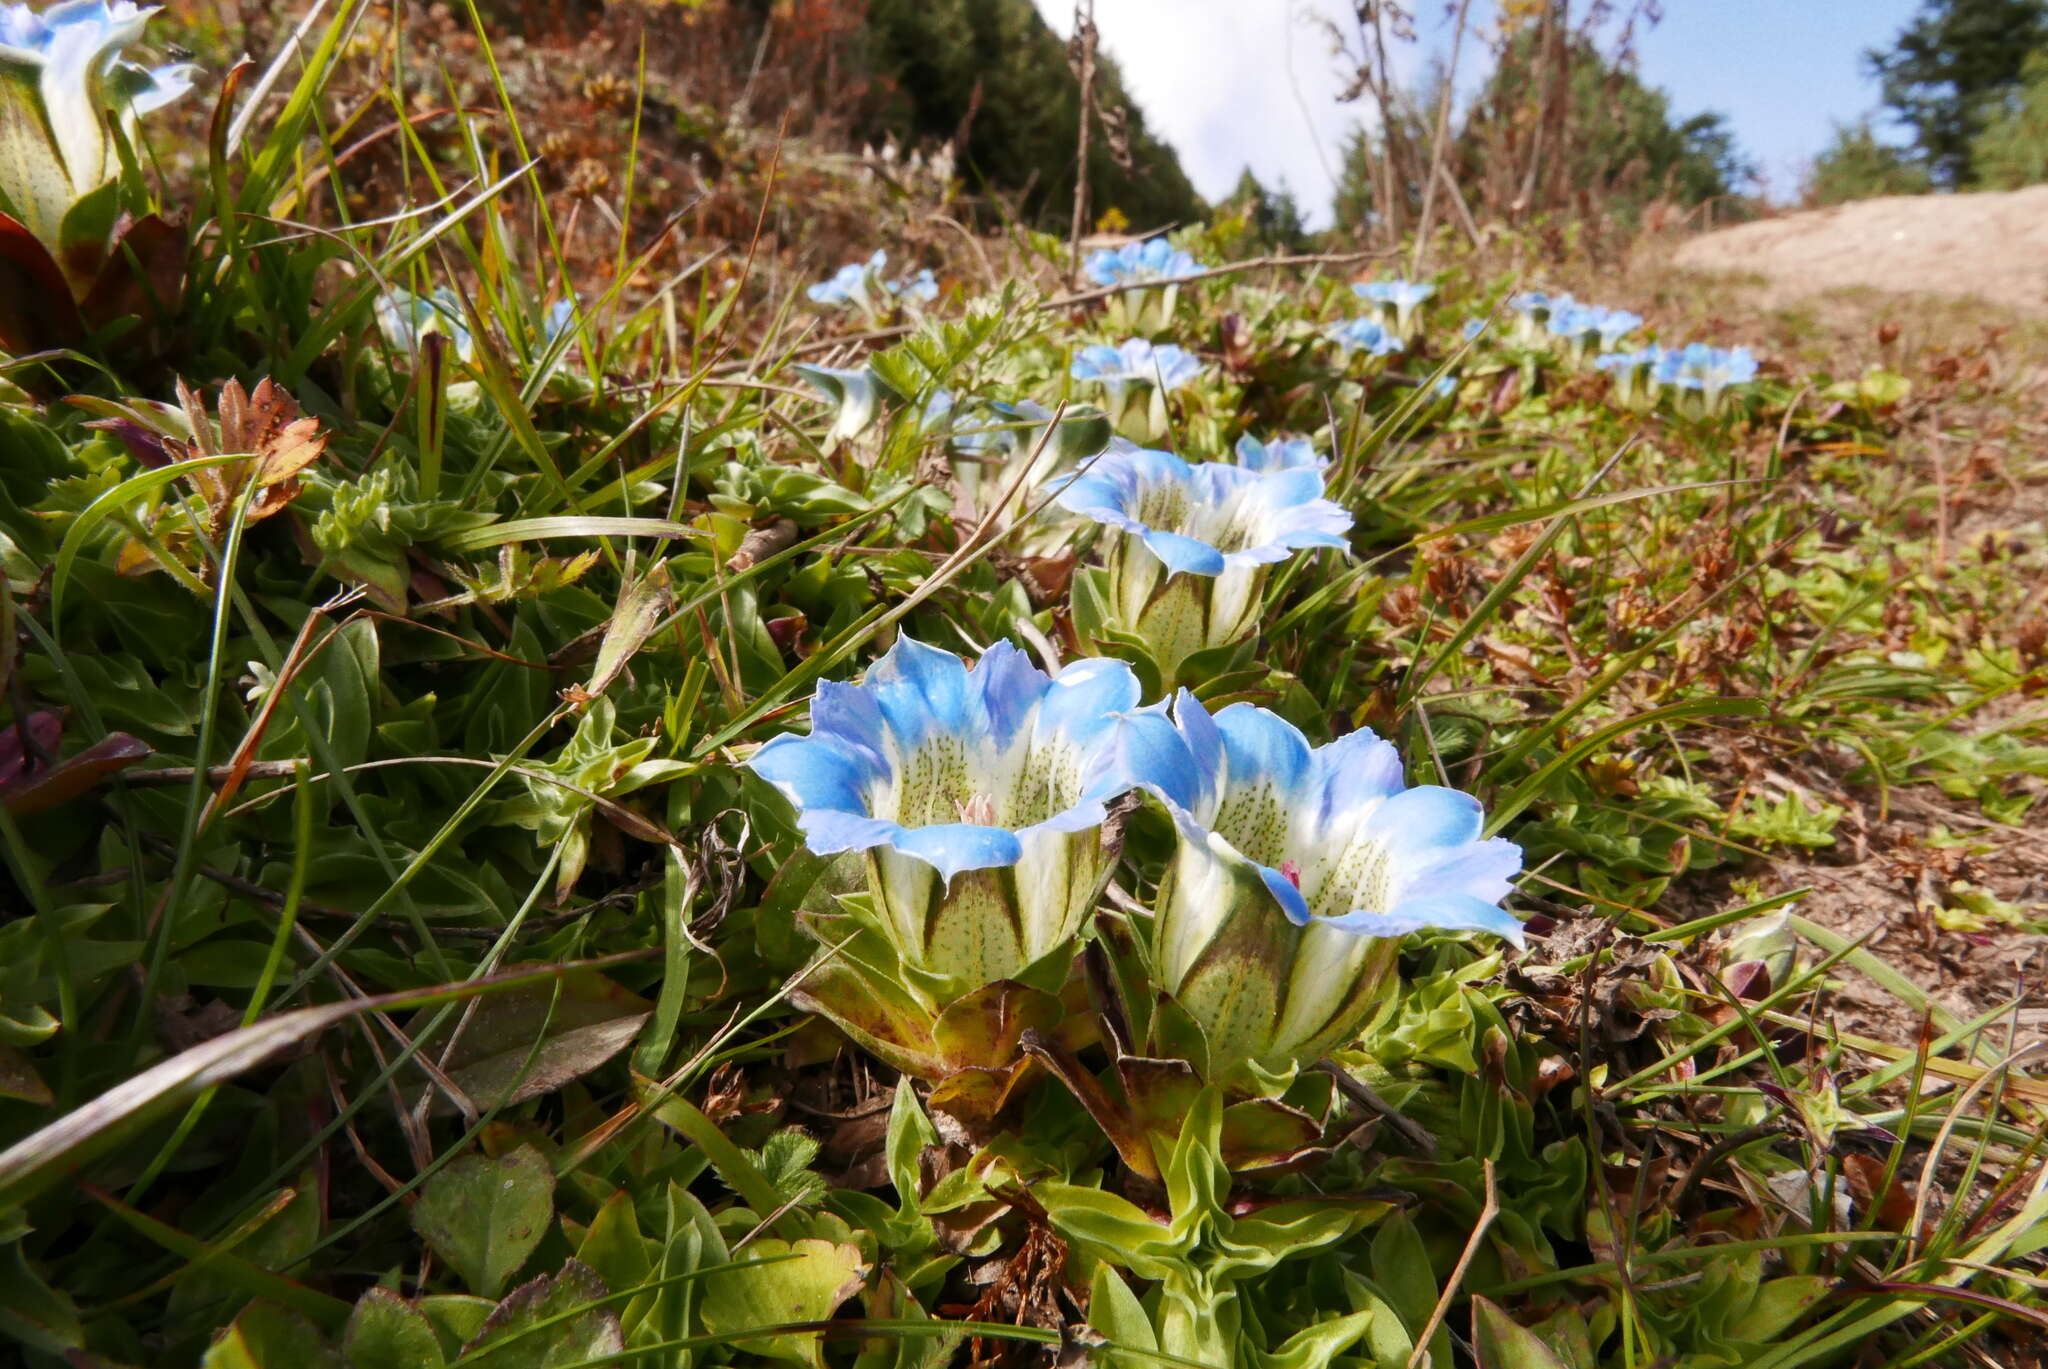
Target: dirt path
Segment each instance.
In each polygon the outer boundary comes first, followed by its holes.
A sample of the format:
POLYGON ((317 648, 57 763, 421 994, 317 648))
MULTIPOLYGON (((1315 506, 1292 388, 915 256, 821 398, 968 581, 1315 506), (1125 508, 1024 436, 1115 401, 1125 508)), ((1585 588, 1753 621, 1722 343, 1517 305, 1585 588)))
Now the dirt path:
POLYGON ((1768 279, 1773 302, 1842 287, 1871 287, 1889 291, 1979 296, 2018 312, 2048 316, 2048 185, 2018 191, 1880 198, 1782 216, 1704 234, 1680 246, 1673 263, 1695 270, 1760 274, 1768 279))

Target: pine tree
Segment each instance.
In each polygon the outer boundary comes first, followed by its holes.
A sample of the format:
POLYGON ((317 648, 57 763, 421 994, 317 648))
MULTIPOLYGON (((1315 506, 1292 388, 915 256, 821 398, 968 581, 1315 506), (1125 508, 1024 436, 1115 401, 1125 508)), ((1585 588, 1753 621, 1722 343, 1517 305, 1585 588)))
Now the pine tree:
POLYGON ((1809 204, 1826 205, 1875 196, 1923 193, 1932 187, 1926 169, 1908 151, 1879 141, 1868 119, 1852 124, 1836 124, 1832 143, 1816 159, 1803 190, 1803 198, 1809 204))
POLYGON ((1937 184, 1960 188, 1976 183, 1973 144, 2002 109, 2002 101, 2020 87, 2029 54, 2048 46, 2048 0, 1924 0, 1920 11, 1888 51, 1867 51, 1865 61, 1882 86, 1884 103, 1913 133, 1915 144, 1937 184))

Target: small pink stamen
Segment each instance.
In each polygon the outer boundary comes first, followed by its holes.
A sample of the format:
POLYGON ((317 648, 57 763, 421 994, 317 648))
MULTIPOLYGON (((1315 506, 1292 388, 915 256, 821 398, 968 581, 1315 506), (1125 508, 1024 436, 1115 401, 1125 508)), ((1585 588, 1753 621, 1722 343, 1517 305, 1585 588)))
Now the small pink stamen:
POLYGON ((961 822, 981 826, 997 826, 995 805, 988 795, 976 793, 964 801, 956 801, 956 809, 961 822))
POLYGON ((1282 862, 1279 868, 1281 874, 1290 881, 1298 891, 1301 886, 1301 869, 1298 863, 1290 859, 1282 862))

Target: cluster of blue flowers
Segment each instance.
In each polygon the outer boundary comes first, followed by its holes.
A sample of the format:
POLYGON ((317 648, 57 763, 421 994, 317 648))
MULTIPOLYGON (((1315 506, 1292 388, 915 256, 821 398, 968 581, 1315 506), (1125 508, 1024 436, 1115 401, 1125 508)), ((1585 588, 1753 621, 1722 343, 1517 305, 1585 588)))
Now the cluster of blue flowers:
MULTIPOLYGON (((1095 543, 1101 568, 1078 570, 1069 610, 1094 655, 1048 673, 1001 641, 974 664, 902 636, 859 685, 823 684, 812 703, 811 732, 774 738, 749 763, 793 803, 807 843, 820 854, 862 853, 868 890, 846 913, 886 946, 895 991, 937 1016, 967 995, 1016 984, 1056 987, 1114 870, 1117 845, 1101 832, 1113 802, 1135 792, 1161 808, 1178 840, 1157 892, 1136 964, 1201 1030, 1200 1074, 1240 1092, 1260 1092, 1357 1031, 1383 1001, 1400 938, 1422 930, 1490 933, 1520 944, 1521 925, 1499 906, 1521 869, 1520 848, 1489 835, 1478 801, 1449 787, 1407 785, 1395 747, 1364 729, 1318 749, 1278 715, 1241 703, 1213 715, 1182 684, 1239 662, 1270 604, 1274 568, 1302 555, 1347 550, 1353 515, 1327 496, 1331 460, 1305 436, 1240 436, 1231 461, 1193 462, 1164 449, 1165 397, 1201 376, 1200 358, 1142 331, 1119 344, 1081 347, 1069 377, 1101 388, 1106 414, 1072 408, 1058 422, 1042 407, 928 396, 918 427, 947 437, 962 502, 977 516, 1002 517, 991 489, 1050 496, 1047 555, 1095 543)), ((1747 350, 1704 347, 1619 349, 1644 326, 1639 314, 1531 292, 1511 299, 1516 338, 1606 370, 1628 403, 1671 390, 1710 410, 1757 371, 1747 350)), ((1090 257, 1090 280, 1127 289, 1104 303, 1112 322, 1140 316, 1117 302, 1142 297, 1153 322, 1171 321, 1174 279, 1200 270, 1191 256, 1156 238, 1090 257)), ((1371 312, 1325 329, 1344 351, 1382 358, 1404 349, 1435 286, 1392 278, 1352 286, 1371 312)), ((870 371, 798 370, 841 406, 836 437, 866 426, 883 391, 870 371)), ((882 254, 811 291, 819 299, 853 299, 880 277, 882 254)), ((805 1003, 834 1015, 833 993, 806 990, 805 1003)), ((1448 376, 1433 386, 1439 400, 1456 393, 1448 376)))
MULTIPOLYGON (((978 513, 998 513, 986 495, 995 484, 1051 492, 1062 544, 1093 536, 1103 550, 1096 609, 1111 636, 1141 649, 1163 698, 1144 707, 1140 676, 1119 658, 1086 658, 1049 674, 1000 641, 974 665, 903 636, 858 685, 821 685, 808 735, 782 735, 761 748, 750 765, 793 802, 807 843, 818 853, 862 852, 869 877, 864 924, 889 945, 907 992, 935 1013, 987 986, 1030 978, 1083 939, 1114 858, 1100 831, 1111 801, 1137 791, 1163 806, 1180 838, 1149 929, 1158 984, 1203 1027, 1210 1074, 1244 1089, 1330 1049, 1377 1006, 1400 937, 1423 928, 1489 932, 1520 941, 1520 924, 1497 905, 1521 866, 1518 848, 1483 836, 1479 804, 1454 790, 1406 786, 1395 749, 1367 731, 1318 749, 1278 716, 1242 704, 1213 715, 1174 682, 1256 635, 1274 567, 1314 549, 1347 550, 1352 514, 1326 496, 1327 459, 1307 437, 1240 437, 1233 462, 1194 462, 1136 440, 1164 436, 1164 396, 1197 380, 1203 364, 1181 347, 1140 336, 1079 349, 1069 375, 1102 390, 1106 416, 1073 409, 1055 432, 1043 407, 970 402, 959 424, 950 395, 928 399, 919 426, 948 433, 963 501, 978 513)), ((1377 356, 1397 351, 1433 286, 1390 280, 1358 288, 1379 316, 1351 320, 1332 335, 1377 356)), ((1089 275, 1101 285, 1144 286, 1196 271, 1194 260, 1157 239, 1091 257, 1089 275)), ((873 374, 804 366, 798 371, 841 406, 835 435, 871 420, 878 391, 873 374)), ((831 1014, 829 990, 805 1000, 831 1014)))
POLYGON ((1111 286, 1160 281, 1196 275, 1201 269, 1200 264, 1186 251, 1173 248, 1163 236, 1148 240, 1129 243, 1115 249, 1102 249, 1090 255, 1084 269, 1088 279, 1098 286, 1111 286))
POLYGON ((939 290, 934 274, 929 268, 891 280, 886 278, 887 250, 877 249, 867 261, 846 264, 825 280, 807 287, 807 296, 813 303, 854 308, 871 317, 877 315, 885 303, 896 301, 927 303, 937 298, 939 290))
POLYGON ((1358 317, 1334 323, 1327 331, 1327 335, 1343 351, 1348 353, 1361 351, 1372 357, 1386 356, 1403 350, 1405 344, 1399 336, 1377 319, 1358 317))
POLYGON ((1653 344, 1634 351, 1603 354, 1592 363, 1613 377, 1618 399, 1631 407, 1647 408, 1653 406, 1665 390, 1680 393, 1682 405, 1694 406, 1704 413, 1717 412, 1723 395, 1733 387, 1753 380, 1759 367, 1755 357, 1744 347, 1724 349, 1697 342, 1669 349, 1653 344))
POLYGON ((1409 281, 1402 278, 1356 283, 1351 287, 1355 295, 1378 308, 1382 320, 1401 338, 1413 337, 1420 307, 1437 292, 1434 283, 1409 281))
POLYGON ((1166 437, 1168 417, 1163 396, 1191 383, 1202 371, 1200 360, 1174 344, 1155 345, 1143 337, 1133 337, 1116 346, 1097 344, 1080 349, 1069 366, 1073 379, 1102 385, 1105 395, 1105 406, 1114 429, 1135 442, 1158 442, 1166 437))
POLYGON ((1318 749, 1277 714, 1241 703, 1213 715, 1189 692, 1141 708, 1141 681, 1122 661, 1093 657, 1047 673, 1006 641, 991 645, 974 665, 903 635, 860 684, 822 684, 813 700, 811 733, 777 736, 754 754, 749 766, 791 801, 807 845, 820 854, 861 852, 867 866, 870 925, 905 966, 904 986, 932 998, 931 1011, 1072 953, 1114 868, 1114 845, 1101 837, 1110 802, 1135 790, 1162 805, 1178 833, 1177 853, 1146 931, 1156 989, 1177 1001, 1203 1030, 1211 1078, 1251 1089, 1340 1045, 1378 1006, 1400 937, 1427 929, 1486 932, 1521 943, 1521 924, 1498 906, 1522 866, 1519 847, 1483 834, 1483 812, 1472 796, 1439 786, 1407 786, 1396 748, 1365 729, 1318 749))
MULTIPOLYGON (((1582 304, 1567 294, 1553 296, 1526 291, 1509 299, 1508 307, 1518 315, 1514 335, 1525 344, 1560 345, 1568 356, 1588 363, 1613 377, 1617 400, 1631 408, 1650 409, 1667 393, 1675 393, 1680 409, 1702 415, 1717 412, 1728 390, 1755 379, 1757 359, 1745 348, 1721 349, 1697 342, 1667 349, 1653 342, 1632 350, 1614 350, 1644 323, 1637 313, 1582 304)), ((1475 336, 1484 326, 1477 321, 1467 324, 1466 336, 1475 336)))
POLYGON ((1547 295, 1540 292, 1525 292, 1512 297, 1507 304, 1521 317, 1518 332, 1527 340, 1540 340, 1561 344, 1575 355, 1613 348, 1644 324, 1640 314, 1582 303, 1569 294, 1547 295))
POLYGON ((1437 292, 1433 283, 1391 279, 1353 283, 1353 294, 1373 307, 1372 314, 1338 321, 1327 328, 1324 333, 1346 354, 1361 352, 1370 357, 1383 357, 1403 350, 1416 333, 1421 306, 1437 292))

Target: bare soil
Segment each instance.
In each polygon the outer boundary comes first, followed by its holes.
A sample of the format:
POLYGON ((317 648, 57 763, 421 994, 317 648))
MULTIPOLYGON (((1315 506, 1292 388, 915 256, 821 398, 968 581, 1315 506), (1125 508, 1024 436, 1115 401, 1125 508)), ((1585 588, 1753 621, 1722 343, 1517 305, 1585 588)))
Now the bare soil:
POLYGON ((1845 287, 1868 287, 1891 292, 1976 296, 2015 312, 2048 317, 2048 185, 2016 191, 1878 198, 1771 218, 1703 234, 1682 244, 1673 264, 1694 271, 1755 274, 1765 278, 1773 303, 1845 287))

